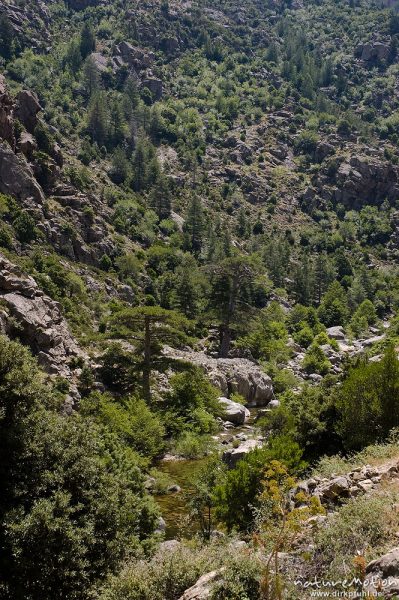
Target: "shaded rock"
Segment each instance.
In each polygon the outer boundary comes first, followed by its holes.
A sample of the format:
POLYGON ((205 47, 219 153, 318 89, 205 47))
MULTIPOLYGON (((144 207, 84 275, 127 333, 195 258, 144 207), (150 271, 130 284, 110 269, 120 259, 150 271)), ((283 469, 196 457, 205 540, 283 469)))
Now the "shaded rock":
POLYGON ((20 138, 18 142, 18 150, 23 153, 28 160, 32 159, 33 154, 37 149, 37 144, 35 139, 32 134, 26 132, 22 132, 20 138))
POLYGON ((326 142, 320 142, 317 146, 315 152, 315 160, 318 162, 322 162, 326 157, 331 155, 335 153, 335 149, 333 145, 326 142))
POLYGON ((19 92, 17 99, 17 104, 13 115, 22 123, 29 133, 33 133, 38 121, 37 115, 42 110, 37 96, 33 91, 23 90, 19 92))
POLYGON ((13 149, 15 149, 15 140, 12 113, 14 105, 13 100, 9 94, 6 85, 4 76, 0 74, 0 138, 8 142, 13 149))
POLYGON ((59 304, 48 297, 39 289, 33 278, 25 275, 13 264, 0 254, 0 297, 7 307, 9 314, 14 318, 5 321, 5 332, 12 337, 15 335, 37 355, 39 362, 48 372, 65 377, 71 380, 72 374, 68 363, 72 357, 85 357, 70 333, 66 322, 62 316, 59 304))
POLYGON ((0 143, 0 192, 6 194, 12 195, 21 200, 25 200, 31 198, 42 205, 45 199, 43 191, 38 183, 35 179, 32 171, 30 167, 23 157, 15 155, 10 146, 6 142, 0 143))
POLYGON ((142 88, 148 88, 151 93, 154 100, 159 100, 162 98, 163 92, 163 84, 161 80, 154 78, 148 78, 143 81, 141 85, 142 88))
POLYGON ((134 46, 128 42, 123 41, 116 46, 115 55, 120 56, 125 63, 137 70, 141 70, 149 68, 152 64, 154 59, 153 53, 145 51, 141 48, 134 46))

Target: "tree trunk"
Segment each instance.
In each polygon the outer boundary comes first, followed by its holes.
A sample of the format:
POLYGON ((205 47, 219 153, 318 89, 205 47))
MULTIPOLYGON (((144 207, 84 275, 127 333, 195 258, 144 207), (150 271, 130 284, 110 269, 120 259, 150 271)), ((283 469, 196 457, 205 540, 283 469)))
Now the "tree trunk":
POLYGON ((146 402, 150 403, 151 401, 150 376, 151 378, 151 334, 150 321, 149 317, 145 317, 145 327, 144 350, 143 377, 143 395, 146 402))
POLYGON ((234 316, 235 310, 235 306, 238 292, 239 280, 238 275, 234 275, 229 297, 229 301, 227 311, 226 318, 222 326, 222 337, 219 355, 222 359, 228 357, 229 352, 231 343, 231 331, 230 324, 234 316))
POLYGON ((228 324, 224 324, 222 327, 222 337, 219 354, 220 358, 224 358, 228 357, 229 352, 231 343, 231 332, 228 324))

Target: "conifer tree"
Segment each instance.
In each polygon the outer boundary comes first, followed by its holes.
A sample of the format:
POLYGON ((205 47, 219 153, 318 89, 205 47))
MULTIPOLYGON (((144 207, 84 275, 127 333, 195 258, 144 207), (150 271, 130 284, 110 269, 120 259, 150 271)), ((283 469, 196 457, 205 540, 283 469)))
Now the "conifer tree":
POLYGON ((83 27, 81 32, 80 47, 80 52, 83 59, 86 59, 91 53, 95 51, 96 43, 94 31, 90 23, 86 22, 83 27))
POLYGON ((193 194, 188 208, 186 220, 184 226, 184 230, 187 242, 187 248, 195 255, 199 255, 203 246, 205 221, 204 214, 201 202, 199 198, 196 194, 193 194))

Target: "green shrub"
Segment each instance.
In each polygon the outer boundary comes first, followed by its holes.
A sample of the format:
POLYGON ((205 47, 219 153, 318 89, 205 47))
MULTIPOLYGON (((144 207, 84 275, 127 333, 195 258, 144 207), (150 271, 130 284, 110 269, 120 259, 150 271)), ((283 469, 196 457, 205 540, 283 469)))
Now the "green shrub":
POLYGON ((173 446, 173 453, 187 459, 196 459, 201 458, 211 453, 215 448, 215 442, 209 435, 201 435, 192 431, 185 431, 176 441, 173 446))
POLYGON ((322 375, 326 375, 330 371, 331 367, 331 363, 326 357, 322 349, 318 345, 314 343, 309 348, 306 353, 302 363, 302 366, 306 372, 311 373, 316 373, 322 375))

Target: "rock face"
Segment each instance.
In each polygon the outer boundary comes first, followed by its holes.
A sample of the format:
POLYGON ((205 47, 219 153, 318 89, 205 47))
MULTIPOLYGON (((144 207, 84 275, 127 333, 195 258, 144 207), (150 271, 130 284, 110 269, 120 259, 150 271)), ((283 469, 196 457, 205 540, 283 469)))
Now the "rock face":
POLYGON ((349 209, 359 210, 365 205, 379 205, 386 199, 393 204, 399 197, 399 171, 397 167, 382 159, 370 156, 352 155, 349 159, 343 162, 335 169, 331 169, 330 164, 312 179, 312 187, 308 188, 303 196, 303 202, 305 206, 314 207, 321 201, 332 202, 336 204, 342 204, 349 209))
POLYGON ((35 179, 32 170, 24 158, 15 154, 7 142, 0 142, 0 192, 6 194, 12 195, 21 200, 25 200, 31 198, 37 203, 41 204, 45 201, 43 190, 35 179))
POLYGON ((236 425, 242 425, 249 418, 250 414, 247 408, 241 404, 224 397, 220 397, 219 402, 223 408, 225 415, 226 420, 236 425))
POLYGON ((181 596, 179 600, 208 600, 211 596, 212 590, 217 581, 221 579, 222 573, 222 568, 211 572, 204 575, 197 581, 195 585, 190 588, 181 596))
POLYGON ((396 547, 384 555, 368 564, 366 568, 366 579, 368 583, 365 587, 365 591, 369 593, 371 597, 381 596, 387 598, 394 598, 399 592, 399 547, 396 547))
POLYGON ((33 133, 38 121, 37 115, 42 109, 39 103, 37 96, 33 91, 23 90, 17 95, 17 104, 13 115, 22 123, 29 133, 33 133))
POLYGON ((123 40, 116 48, 116 56, 120 56, 125 63, 137 70, 147 69, 153 64, 154 57, 153 53, 144 51, 143 49, 136 47, 129 43, 123 40))
POLYGON ((388 43, 384 43, 375 41, 377 42, 370 42, 358 45, 355 49, 355 56, 365 62, 378 62, 386 59, 390 52, 390 47, 388 43))
POLYGON ((213 385, 219 388, 224 396, 227 397, 233 393, 237 393, 241 395, 245 398, 247 405, 253 407, 260 406, 258 407, 266 406, 274 398, 272 382, 269 376, 264 373, 258 365, 250 360, 238 358, 226 359, 221 359, 211 358, 203 352, 178 351, 171 348, 165 348, 165 354, 175 359, 190 362, 204 369, 213 385))
POLYGON ((8 142, 13 150, 15 147, 14 129, 12 115, 13 108, 14 106, 13 101, 6 88, 4 76, 0 75, 0 138, 8 142))
POLYGON ((148 78, 142 82, 142 88, 148 88, 152 95, 154 100, 160 100, 163 94, 163 84, 161 80, 154 78, 148 78))
POLYGON ((24 275, 17 267, 0 254, 0 298, 6 307, 1 316, 1 326, 2 332, 12 337, 17 335, 23 343, 29 346, 37 356, 40 364, 50 373, 62 376, 71 379, 72 375, 70 367, 68 363, 71 358, 84 357, 70 333, 66 322, 62 316, 59 304, 48 297, 40 290, 32 277, 24 275))

